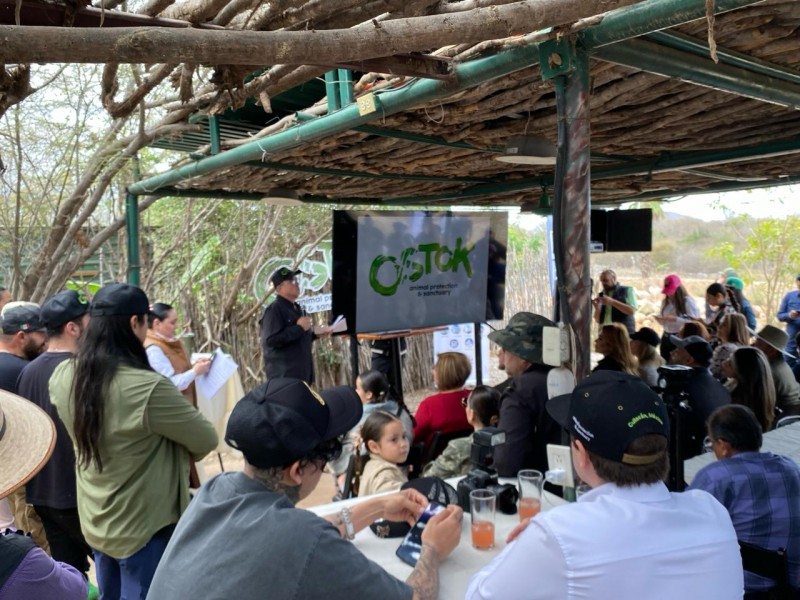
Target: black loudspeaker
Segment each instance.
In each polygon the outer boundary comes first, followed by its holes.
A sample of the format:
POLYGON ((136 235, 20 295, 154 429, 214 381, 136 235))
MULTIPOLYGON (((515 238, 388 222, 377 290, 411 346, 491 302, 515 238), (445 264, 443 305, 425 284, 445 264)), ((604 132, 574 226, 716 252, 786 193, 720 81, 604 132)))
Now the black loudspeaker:
POLYGON ((597 210, 591 210, 590 231, 590 238, 593 251, 620 252, 648 252, 652 250, 652 208, 640 209, 618 210, 609 211, 597 210))

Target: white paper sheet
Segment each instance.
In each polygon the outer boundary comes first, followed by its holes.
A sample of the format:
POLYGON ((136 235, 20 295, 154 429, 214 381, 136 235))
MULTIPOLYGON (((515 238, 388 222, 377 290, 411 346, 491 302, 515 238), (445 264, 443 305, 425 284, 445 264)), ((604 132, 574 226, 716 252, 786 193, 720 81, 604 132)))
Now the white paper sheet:
POLYGON ((330 333, 336 333, 343 332, 347 330, 347 324, 346 320, 343 315, 339 315, 330 326, 314 326, 314 333, 318 336, 330 333))
POLYGON ((202 394, 209 398, 215 395, 225 384, 228 379, 235 373, 238 368, 238 364, 234 361, 230 355, 224 353, 218 348, 211 354, 212 362, 211 368, 207 374, 198 376, 195 381, 195 385, 202 394))

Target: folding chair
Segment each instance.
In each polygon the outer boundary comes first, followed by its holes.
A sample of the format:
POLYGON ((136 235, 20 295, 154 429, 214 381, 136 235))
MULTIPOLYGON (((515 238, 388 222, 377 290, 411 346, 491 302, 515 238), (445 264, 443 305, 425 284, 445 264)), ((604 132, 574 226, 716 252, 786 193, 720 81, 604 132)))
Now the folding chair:
POLYGON ((775 581, 775 586, 766 592, 752 592, 744 595, 745 600, 789 600, 797 597, 797 591, 792 592, 788 579, 788 563, 786 554, 783 548, 773 551, 745 542, 739 541, 742 562, 744 570, 749 572, 775 581))

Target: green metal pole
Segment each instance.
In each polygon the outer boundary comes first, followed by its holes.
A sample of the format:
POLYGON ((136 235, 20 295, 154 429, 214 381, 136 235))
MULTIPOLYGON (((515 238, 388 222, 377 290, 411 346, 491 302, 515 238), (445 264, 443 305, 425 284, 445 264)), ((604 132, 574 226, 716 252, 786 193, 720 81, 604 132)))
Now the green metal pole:
POLYGON ((127 280, 130 285, 140 286, 140 265, 139 242, 139 218, 137 197, 130 192, 126 194, 126 215, 127 249, 128 261, 127 280))
POLYGON ((338 70, 331 70, 324 74, 326 92, 328 111, 329 114, 339 110, 342 106, 340 100, 338 78, 338 70))
MULTIPOLYGON (((265 152, 278 152, 298 147, 311 141, 331 136, 367 123, 458 92, 538 63, 538 46, 532 45, 510 49, 493 56, 481 58, 458 65, 453 69, 457 84, 432 79, 415 80, 400 88, 376 94, 378 110, 361 116, 355 103, 324 117, 307 122, 230 150, 146 179, 129 187, 129 192, 138 195, 194 177, 238 165, 251 160, 259 160, 265 152)), ((705 0, 651 0, 611 12, 594 29, 594 36, 582 39, 587 47, 610 43, 663 28, 678 25, 705 15, 705 0), (652 26, 648 20, 653 19, 655 14, 661 16, 652 26), (643 4, 648 5, 647 10, 636 9, 643 4)), ((716 0, 720 10, 728 10, 758 3, 753 0, 716 0)))
POLYGON ((349 69, 341 68, 338 71, 338 82, 339 90, 340 106, 346 106, 353 103, 354 100, 352 74, 349 69))
POLYGON ((215 115, 208 116, 208 123, 210 142, 211 155, 219 154, 221 150, 220 139, 220 130, 218 117, 215 115))

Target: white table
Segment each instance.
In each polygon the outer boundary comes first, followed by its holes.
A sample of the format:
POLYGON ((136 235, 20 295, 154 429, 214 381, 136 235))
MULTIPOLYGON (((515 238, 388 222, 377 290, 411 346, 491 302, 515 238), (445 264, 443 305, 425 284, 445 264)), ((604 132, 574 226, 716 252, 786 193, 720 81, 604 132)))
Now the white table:
MULTIPOLYGON (((794 423, 765 433, 763 437, 762 451, 767 451, 790 458, 800 465, 800 423, 794 423)), ((702 468, 716 460, 714 452, 705 453, 684 461, 684 478, 687 484, 690 484, 696 475, 702 468)))
MULTIPOLYGON (((472 547, 471 536, 470 515, 465 512, 462 524, 462 532, 460 544, 444 562, 440 570, 440 600, 463 600, 470 578, 497 555, 505 546, 506 537, 519 522, 519 515, 505 515, 498 511, 495 526, 495 549, 486 551, 477 550, 472 547)), ((368 527, 357 534, 354 543, 365 556, 382 566, 390 574, 403 581, 407 579, 413 569, 398 558, 395 553, 403 538, 379 538, 368 527)), ((308 509, 321 516, 338 512, 344 506, 352 506, 375 496, 369 496, 315 507, 308 509)), ((545 491, 541 510, 547 510, 566 502, 562 499, 545 491)), ((500 479, 501 483, 515 483, 514 479, 500 479)), ((457 480, 447 480, 454 488, 457 480)))

